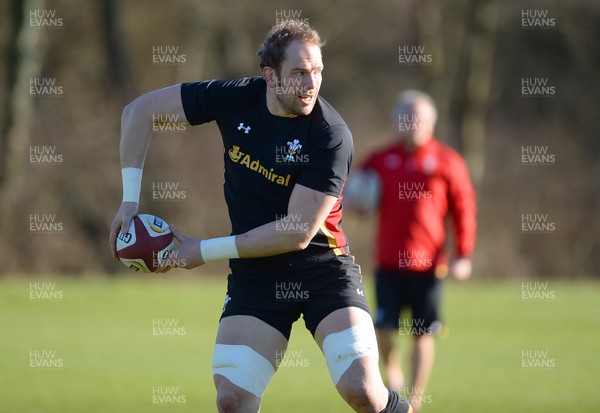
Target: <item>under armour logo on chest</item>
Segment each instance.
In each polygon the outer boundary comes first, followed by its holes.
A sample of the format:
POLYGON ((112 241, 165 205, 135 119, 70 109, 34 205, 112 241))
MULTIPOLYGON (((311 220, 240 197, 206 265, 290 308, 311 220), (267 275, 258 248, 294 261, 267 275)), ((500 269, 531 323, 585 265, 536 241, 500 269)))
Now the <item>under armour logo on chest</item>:
POLYGON ((249 132, 251 129, 251 127, 249 126, 244 126, 244 123, 240 123, 238 127, 236 128, 239 130, 244 130, 245 135, 246 134, 249 134, 249 132))

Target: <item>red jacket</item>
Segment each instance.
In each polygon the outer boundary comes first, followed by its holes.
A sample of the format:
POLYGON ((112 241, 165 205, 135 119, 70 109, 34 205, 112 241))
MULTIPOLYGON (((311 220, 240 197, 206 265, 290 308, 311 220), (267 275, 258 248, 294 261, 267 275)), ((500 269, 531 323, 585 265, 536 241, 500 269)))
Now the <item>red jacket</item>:
POLYGON ((455 233, 456 256, 470 256, 474 248, 476 232, 476 205, 475 196, 466 165, 458 153, 435 139, 431 139, 427 144, 410 153, 405 150, 402 143, 397 143, 370 156, 362 166, 363 170, 374 170, 380 178, 381 188, 379 207, 379 222, 377 234, 377 263, 380 268, 391 270, 409 270, 421 272, 433 270, 445 262, 443 251, 445 240, 445 219, 447 215, 451 216, 455 233))

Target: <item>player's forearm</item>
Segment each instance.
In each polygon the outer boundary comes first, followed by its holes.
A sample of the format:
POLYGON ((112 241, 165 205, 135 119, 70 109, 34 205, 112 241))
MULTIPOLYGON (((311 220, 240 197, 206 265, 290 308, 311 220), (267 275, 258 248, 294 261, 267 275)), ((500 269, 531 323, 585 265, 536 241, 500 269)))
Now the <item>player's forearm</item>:
POLYGON ((254 258, 271 256, 293 251, 301 250, 307 247, 316 230, 312 231, 309 225, 302 226, 300 232, 289 228, 289 223, 280 220, 263 225, 247 232, 236 236, 236 244, 240 258, 254 258))
POLYGON ((236 243, 240 258, 254 258, 271 256, 293 251, 303 250, 307 247, 331 211, 337 200, 336 197, 322 193, 299 184, 296 184, 292 192, 288 206, 288 214, 282 218, 253 229, 243 234, 236 236, 236 243))
POLYGON ((205 262, 217 259, 232 258, 255 258, 271 256, 293 251, 301 250, 306 248, 325 220, 337 201, 336 197, 322 193, 296 183, 288 205, 288 214, 280 219, 255 228, 243 234, 239 234, 234 237, 227 237, 201 241, 200 248, 202 257, 205 262))
MULTIPOLYGON (((315 234, 317 229, 298 232, 294 232, 287 230, 281 225, 283 221, 278 221, 266 224, 239 235, 226 237, 199 240, 200 249, 196 248, 194 255, 200 254, 191 261, 197 261, 202 263, 217 260, 243 258, 254 258, 267 257, 298 250, 304 249, 315 234)), ((198 245, 196 240, 192 239, 192 244, 198 245)))
POLYGON ((144 97, 140 97, 129 104, 125 107, 122 114, 121 129, 120 154, 121 166, 123 168, 128 167, 143 168, 145 158, 151 137, 152 131, 152 114, 144 97))

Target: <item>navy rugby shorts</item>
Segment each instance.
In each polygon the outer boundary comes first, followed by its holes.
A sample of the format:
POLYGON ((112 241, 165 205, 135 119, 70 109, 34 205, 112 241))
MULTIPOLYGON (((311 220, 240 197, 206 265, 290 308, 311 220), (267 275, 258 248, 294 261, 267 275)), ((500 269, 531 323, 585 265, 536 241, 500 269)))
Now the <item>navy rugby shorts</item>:
POLYGON ((227 293, 221 319, 235 315, 244 315, 253 316, 265 322, 278 330, 289 340, 292 325, 302 314, 306 326, 313 336, 319 323, 332 312, 345 307, 357 307, 369 312, 369 308, 366 299, 359 266, 350 255, 341 255, 322 262, 282 274, 259 275, 255 272, 249 273, 237 270, 228 276, 227 293))

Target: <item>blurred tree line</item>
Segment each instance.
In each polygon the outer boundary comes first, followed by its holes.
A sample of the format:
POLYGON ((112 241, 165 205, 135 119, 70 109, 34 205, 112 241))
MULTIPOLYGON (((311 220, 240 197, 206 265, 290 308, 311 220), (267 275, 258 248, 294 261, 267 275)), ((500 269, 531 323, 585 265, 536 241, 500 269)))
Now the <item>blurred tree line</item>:
MULTIPOLYGON (((202 0, 145 1, 125 0, 8 0, 0 4, 0 252, 4 273, 113 273, 125 269, 112 260, 108 247, 109 227, 122 198, 118 149, 121 108, 144 92, 186 81, 260 75, 255 53, 267 30, 280 18, 293 16, 308 20, 325 37, 323 96, 337 108, 354 132, 356 165, 372 150, 392 140, 396 126, 390 116, 395 94, 406 88, 424 89, 434 97, 440 109, 437 137, 459 150, 466 157, 478 194, 478 243, 475 259, 477 277, 544 276, 576 277, 600 274, 599 139, 600 3, 592 1, 408 0, 282 1, 202 0), (533 220, 553 223, 545 230, 524 231, 523 224, 533 220), (409 52, 423 59, 424 64, 408 64, 399 56, 409 52), (523 155, 547 154, 542 162, 525 162, 523 155), (156 54, 176 56, 176 62, 157 62, 156 54), (541 92, 523 92, 538 81, 545 87, 541 92)), ((225 236, 230 230, 222 193, 222 147, 215 124, 185 130, 155 133, 147 158, 140 211, 159 215, 191 236, 225 236), (178 199, 158 199, 153 190, 176 187, 178 199)), ((354 253, 366 270, 372 264, 374 219, 347 214, 344 223, 354 253)), ((226 272, 225 262, 197 270, 207 272, 226 272)))

